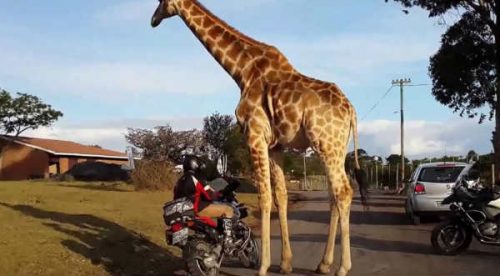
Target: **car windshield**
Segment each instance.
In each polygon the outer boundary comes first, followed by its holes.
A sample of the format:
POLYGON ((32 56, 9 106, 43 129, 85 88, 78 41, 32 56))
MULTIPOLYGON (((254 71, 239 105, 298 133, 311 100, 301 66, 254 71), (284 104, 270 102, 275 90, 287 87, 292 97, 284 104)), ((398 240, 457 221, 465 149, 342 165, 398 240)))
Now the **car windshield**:
POLYGON ((455 182, 460 173, 464 168, 463 166, 455 166, 451 167, 430 167, 422 169, 419 176, 418 181, 427 182, 444 183, 448 183, 455 182))

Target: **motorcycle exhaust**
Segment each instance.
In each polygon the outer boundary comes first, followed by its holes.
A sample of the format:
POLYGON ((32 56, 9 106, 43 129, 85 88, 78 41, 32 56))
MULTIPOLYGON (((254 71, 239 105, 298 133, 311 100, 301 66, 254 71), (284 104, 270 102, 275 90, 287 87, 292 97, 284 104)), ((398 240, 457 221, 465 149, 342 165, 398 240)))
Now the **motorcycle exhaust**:
POLYGON ((480 242, 484 244, 491 245, 500 246, 500 241, 488 241, 483 239, 479 239, 480 242))

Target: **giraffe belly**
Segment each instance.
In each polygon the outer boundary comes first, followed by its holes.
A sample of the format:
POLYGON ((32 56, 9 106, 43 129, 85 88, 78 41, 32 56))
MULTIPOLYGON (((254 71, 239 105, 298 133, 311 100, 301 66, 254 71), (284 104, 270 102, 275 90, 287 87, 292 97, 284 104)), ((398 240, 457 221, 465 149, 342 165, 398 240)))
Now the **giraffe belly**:
POLYGON ((301 129, 294 134, 296 135, 291 135, 287 137, 281 137, 278 139, 278 143, 282 146, 286 148, 300 150, 304 150, 308 148, 310 144, 310 142, 302 129, 301 129))

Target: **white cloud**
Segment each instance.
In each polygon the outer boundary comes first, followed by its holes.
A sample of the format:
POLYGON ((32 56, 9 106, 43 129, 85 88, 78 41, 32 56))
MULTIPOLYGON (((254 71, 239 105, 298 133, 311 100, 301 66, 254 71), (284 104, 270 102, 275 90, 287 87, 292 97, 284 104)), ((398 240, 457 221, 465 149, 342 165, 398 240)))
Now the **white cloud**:
POLYGON ((99 145, 105 148, 120 151, 124 151, 128 145, 124 137, 127 132, 127 128, 144 128, 149 129, 161 125, 170 124, 174 130, 187 130, 195 128, 201 129, 202 125, 202 118, 194 117, 187 117, 185 118, 146 119, 117 120, 115 121, 92 121, 68 124, 61 123, 51 127, 46 127, 35 130, 28 131, 23 135, 43 138, 65 140, 71 141, 87 145, 99 145))
MULTIPOLYGON (((493 123, 478 124, 473 120, 455 119, 443 122, 407 121, 405 125, 405 153, 410 159, 414 158, 431 157, 447 155, 464 155, 471 149, 482 154, 491 152, 491 145, 490 140, 493 123)), ((61 123, 51 128, 43 128, 26 133, 27 136, 75 141, 84 144, 97 144, 106 148, 122 151, 128 146, 123 136, 127 133, 127 127, 140 128, 150 128, 160 125, 164 125, 167 121, 175 130, 186 130, 195 128, 202 129, 202 117, 187 118, 143 119, 136 119, 109 121, 91 121, 68 124, 61 123)), ((359 122, 360 147, 366 150, 371 155, 378 155, 386 157, 392 153, 400 154, 399 121, 377 120, 376 121, 359 122)))
POLYGON ((398 33, 360 33, 354 34, 329 36, 307 41, 291 41, 285 38, 277 41, 276 45, 284 51, 289 57, 290 61, 300 69, 323 78, 332 79, 332 75, 340 78, 344 78, 350 83, 363 81, 358 78, 374 75, 373 70, 393 70, 395 65, 399 69, 405 65, 409 65, 419 62, 427 62, 429 58, 437 49, 439 45, 437 40, 411 35, 403 36, 398 33))
POLYGON ((191 62, 185 62, 176 61, 163 64, 159 61, 155 63, 146 63, 127 60, 118 62, 75 60, 64 56, 45 56, 32 53, 21 53, 14 49, 2 48, 0 45, 0 60, 2 60, 2 67, 0 67, 0 75, 17 78, 31 83, 47 91, 55 91, 96 99, 104 99, 116 101, 127 96, 169 94, 200 95, 208 95, 237 89, 236 85, 217 64, 209 59, 200 60, 194 69, 191 62))
MULTIPOLYGON (((493 128, 492 122, 479 125, 475 120, 456 119, 442 122, 410 121, 405 122, 405 154, 410 158, 416 158, 449 155, 464 155, 471 149, 481 153, 489 153, 492 147, 490 142, 491 132, 493 128)), ((376 121, 359 122, 360 146, 368 151, 369 154, 375 154, 383 156, 387 156, 392 153, 400 154, 400 121, 376 120, 376 121)))

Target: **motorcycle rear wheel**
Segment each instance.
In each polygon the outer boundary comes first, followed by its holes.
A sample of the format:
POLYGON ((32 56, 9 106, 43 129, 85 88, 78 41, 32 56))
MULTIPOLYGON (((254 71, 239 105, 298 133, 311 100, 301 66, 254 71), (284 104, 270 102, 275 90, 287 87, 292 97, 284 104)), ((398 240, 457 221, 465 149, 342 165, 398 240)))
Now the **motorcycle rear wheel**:
POLYGON ((218 257, 213 253, 211 245, 205 241, 193 239, 189 241, 183 250, 183 256, 186 262, 187 270, 189 273, 189 275, 196 276, 219 276, 220 267, 207 267, 204 261, 207 256, 218 257))
POLYGON ((435 227, 432 232, 431 237, 431 241, 434 251, 439 254, 444 255, 456 255, 461 253, 469 247, 472 240, 472 232, 461 224, 460 223, 452 222, 448 221, 440 224, 435 227))

